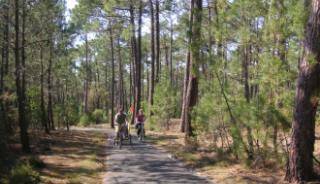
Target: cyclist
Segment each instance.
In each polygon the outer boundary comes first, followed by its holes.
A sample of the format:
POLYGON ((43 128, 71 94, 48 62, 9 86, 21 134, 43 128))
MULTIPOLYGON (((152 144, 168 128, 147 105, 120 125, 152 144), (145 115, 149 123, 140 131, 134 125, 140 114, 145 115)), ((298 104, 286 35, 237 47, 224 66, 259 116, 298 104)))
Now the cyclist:
POLYGON ((127 123, 125 122, 129 122, 127 120, 127 115, 124 113, 123 108, 119 108, 118 111, 118 112, 115 116, 115 126, 116 124, 115 128, 117 137, 119 137, 119 133, 122 131, 126 131, 125 133, 126 133, 125 135, 127 135, 128 132, 127 131, 127 123))
POLYGON ((136 125, 135 126, 137 130, 137 135, 139 136, 141 131, 144 131, 144 126, 145 116, 142 109, 141 108, 138 112, 138 114, 136 116, 136 123, 135 121, 136 125))

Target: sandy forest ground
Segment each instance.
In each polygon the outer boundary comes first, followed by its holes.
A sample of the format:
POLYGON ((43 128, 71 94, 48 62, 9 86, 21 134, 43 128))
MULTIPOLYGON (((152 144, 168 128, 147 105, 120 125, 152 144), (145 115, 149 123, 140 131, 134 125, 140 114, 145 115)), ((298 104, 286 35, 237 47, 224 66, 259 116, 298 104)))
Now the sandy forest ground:
POLYGON ((226 155, 224 156, 215 152, 205 151, 207 150, 199 151, 186 151, 183 141, 183 135, 179 133, 168 132, 164 135, 158 132, 149 132, 150 139, 152 139, 154 143, 165 149, 169 151, 179 160, 183 161, 187 165, 185 166, 193 169, 201 175, 206 176, 212 179, 214 183, 221 184, 283 184, 287 183, 283 181, 284 171, 278 168, 248 168, 245 164, 241 163, 226 155))
POLYGON ((46 166, 41 172, 42 179, 47 183, 54 184, 74 184, 78 183, 95 184, 101 183, 105 172, 105 147, 106 137, 103 133, 86 131, 77 131, 73 130, 70 132, 55 132, 49 137, 45 137, 42 140, 45 144, 49 143, 51 149, 48 151, 39 155, 39 158, 43 160, 46 166))
MULTIPOLYGON (((181 133, 177 133, 179 122, 178 118, 170 121, 170 129, 159 132, 160 131, 149 131, 148 134, 153 143, 169 151, 178 159, 184 162, 187 167, 193 169, 201 175, 211 178, 214 183, 221 184, 288 184, 288 182, 284 181, 285 171, 285 166, 278 161, 270 160, 262 164, 262 161, 258 159, 250 166, 244 163, 241 163, 233 158, 230 154, 222 152, 211 151, 209 147, 199 144, 197 151, 193 151, 185 147, 184 140, 184 135, 181 133)), ((314 162, 316 172, 320 174, 320 137, 320 129, 319 125, 316 129, 316 141, 314 154, 318 161, 314 162)), ((320 182, 310 182, 310 184, 320 184, 320 182)), ((288 133, 287 137, 289 142, 290 137, 288 133)))
POLYGON ((33 152, 31 155, 25 155, 21 153, 20 148, 21 147, 18 143, 18 137, 12 138, 10 146, 11 154, 22 160, 27 159, 38 159, 44 166, 41 168, 36 169, 39 173, 42 183, 49 184, 97 184, 101 183, 106 172, 105 161, 106 157, 105 153, 106 141, 106 133, 94 131, 72 130, 68 132, 64 130, 60 130, 58 131, 53 131, 48 135, 39 131, 31 131, 30 134, 31 145, 33 152))

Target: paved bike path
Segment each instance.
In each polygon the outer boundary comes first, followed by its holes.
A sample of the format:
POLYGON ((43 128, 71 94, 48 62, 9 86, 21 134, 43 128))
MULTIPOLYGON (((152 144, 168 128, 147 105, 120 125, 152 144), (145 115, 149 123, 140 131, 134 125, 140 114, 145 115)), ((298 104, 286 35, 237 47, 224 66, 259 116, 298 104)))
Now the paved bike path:
POLYGON ((131 146, 125 142, 121 149, 113 145, 113 141, 114 133, 108 129, 107 158, 106 162, 107 168, 107 172, 104 180, 104 184, 163 184, 161 183, 170 184, 212 184, 209 180, 203 177, 198 176, 185 168, 181 162, 171 158, 167 152, 149 144, 139 142, 135 136, 133 139, 133 143, 131 146))

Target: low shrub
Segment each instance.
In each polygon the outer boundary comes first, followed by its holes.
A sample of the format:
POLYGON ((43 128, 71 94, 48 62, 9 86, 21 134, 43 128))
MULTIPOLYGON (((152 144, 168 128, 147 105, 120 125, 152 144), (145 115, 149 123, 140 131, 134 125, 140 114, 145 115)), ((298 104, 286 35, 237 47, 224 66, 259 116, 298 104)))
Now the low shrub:
POLYGON ((79 125, 82 126, 88 126, 90 123, 90 119, 89 115, 86 114, 82 114, 80 117, 79 125))
POLYGON ((92 117, 91 115, 93 121, 97 124, 102 123, 104 120, 105 122, 105 119, 106 117, 103 109, 94 109, 96 110, 92 113, 92 117))
POLYGON ((40 177, 38 172, 34 170, 34 168, 28 163, 22 163, 18 164, 14 167, 12 169, 9 177, 8 178, 3 180, 2 182, 5 184, 38 184, 41 182, 40 177))

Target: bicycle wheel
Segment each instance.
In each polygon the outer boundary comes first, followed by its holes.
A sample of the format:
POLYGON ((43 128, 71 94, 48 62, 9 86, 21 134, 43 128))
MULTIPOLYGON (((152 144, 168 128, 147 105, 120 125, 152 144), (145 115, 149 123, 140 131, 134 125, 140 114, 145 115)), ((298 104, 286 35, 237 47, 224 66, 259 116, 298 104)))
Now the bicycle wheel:
POLYGON ((121 150, 123 140, 121 136, 120 138, 119 143, 119 147, 121 150))
POLYGON ((145 135, 145 133, 144 128, 141 132, 141 141, 144 141, 145 135))

